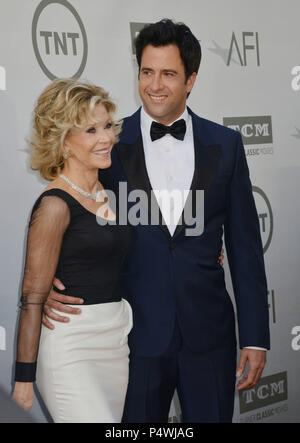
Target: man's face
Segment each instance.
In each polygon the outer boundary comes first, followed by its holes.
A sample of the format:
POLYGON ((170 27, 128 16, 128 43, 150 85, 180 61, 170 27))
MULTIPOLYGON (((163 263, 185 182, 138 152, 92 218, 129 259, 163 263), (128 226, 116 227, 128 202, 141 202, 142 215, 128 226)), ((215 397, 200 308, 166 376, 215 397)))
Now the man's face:
POLYGON ((145 110, 152 118, 161 123, 167 125, 171 123, 179 117, 183 112, 185 108, 187 95, 192 89, 196 78, 196 73, 193 73, 186 82, 184 66, 180 54, 178 46, 171 44, 166 46, 155 47, 151 45, 147 45, 143 50, 139 75, 139 93, 145 110))

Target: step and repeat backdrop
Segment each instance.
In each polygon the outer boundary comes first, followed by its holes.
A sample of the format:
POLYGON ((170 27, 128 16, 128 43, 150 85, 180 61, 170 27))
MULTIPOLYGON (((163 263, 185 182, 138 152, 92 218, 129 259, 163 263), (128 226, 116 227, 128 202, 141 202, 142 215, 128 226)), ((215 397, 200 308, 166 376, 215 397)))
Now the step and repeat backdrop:
MULTIPOLYGON (((0 96, 1 220, 0 243, 1 298, 0 317, 0 387, 7 395, 11 394, 16 338, 16 321, 24 261, 26 226, 33 202, 46 184, 28 166, 28 140, 34 103, 43 88, 56 77, 79 77, 94 82, 109 91, 117 106, 117 117, 121 118, 134 112, 140 105, 137 89, 137 68, 132 41, 144 25, 167 17, 187 24, 201 43, 203 56, 196 85, 187 103, 198 115, 238 130, 242 134, 259 217, 267 275, 272 349, 268 353, 266 367, 258 386, 236 395, 234 423, 300 422, 300 301, 299 230, 300 214, 299 200, 300 178, 300 0, 187 0, 181 4, 172 0, 56 0, 0 0, 0 96)), ((46 422, 51 420, 37 393, 31 416, 35 422, 46 422)), ((180 406, 175 393, 170 412, 170 422, 181 422, 180 406)), ((225 268, 228 290, 233 299, 230 276, 225 253, 225 268)))

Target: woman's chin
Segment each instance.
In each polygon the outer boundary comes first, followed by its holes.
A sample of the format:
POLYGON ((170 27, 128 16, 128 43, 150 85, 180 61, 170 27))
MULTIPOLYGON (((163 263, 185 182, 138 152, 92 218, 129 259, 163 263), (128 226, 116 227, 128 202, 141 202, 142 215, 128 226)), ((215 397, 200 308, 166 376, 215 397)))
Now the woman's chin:
POLYGON ((104 160, 104 158, 100 163, 99 161, 98 168, 99 169, 106 169, 110 167, 111 165, 111 159, 109 156, 109 158, 104 160))

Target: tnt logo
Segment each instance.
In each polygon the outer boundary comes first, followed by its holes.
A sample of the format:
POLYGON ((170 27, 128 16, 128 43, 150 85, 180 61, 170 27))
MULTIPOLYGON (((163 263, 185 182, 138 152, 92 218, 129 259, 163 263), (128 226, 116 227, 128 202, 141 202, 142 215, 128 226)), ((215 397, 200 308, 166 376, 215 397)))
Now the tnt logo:
POLYGON ((40 35, 45 41, 45 51, 46 55, 50 55, 54 53, 57 55, 63 54, 64 55, 72 55, 77 56, 77 47, 76 40, 80 38, 79 33, 70 33, 62 32, 61 35, 58 32, 40 31, 40 35))
POLYGON ((270 202, 267 196, 261 188, 254 186, 252 188, 258 215, 260 224, 260 230, 263 246, 263 250, 265 254, 270 245, 272 239, 273 231, 273 214, 270 202))
POLYGON ((86 65, 88 49, 86 32, 81 19, 74 7, 68 2, 64 0, 43 0, 38 6, 33 17, 32 28, 32 37, 33 47, 38 63, 45 74, 52 80, 58 77, 69 77, 78 78, 82 73, 86 65))
POLYGON ((0 326, 0 351, 5 351, 6 349, 6 331, 4 327, 0 326))
POLYGON ((291 73, 294 77, 291 84, 293 90, 295 91, 299 91, 300 89, 300 66, 296 66, 292 69, 291 73))
POLYGON ((6 90, 6 72, 4 67, 0 66, 0 90, 6 90))

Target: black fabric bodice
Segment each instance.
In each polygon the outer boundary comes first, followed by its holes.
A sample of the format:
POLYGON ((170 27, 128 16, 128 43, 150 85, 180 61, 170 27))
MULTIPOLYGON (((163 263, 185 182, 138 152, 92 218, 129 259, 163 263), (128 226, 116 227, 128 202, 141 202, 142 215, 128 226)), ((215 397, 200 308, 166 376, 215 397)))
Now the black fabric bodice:
POLYGON ((120 282, 122 265, 132 240, 133 228, 129 225, 122 225, 99 218, 83 206, 73 197, 65 191, 55 188, 42 193, 34 204, 31 215, 27 238, 26 261, 22 287, 21 312, 19 322, 15 381, 31 382, 35 380, 36 365, 39 343, 43 306, 51 289, 54 277, 59 278, 65 286, 65 290, 60 292, 70 296, 82 298, 87 305, 120 301, 120 282))
POLYGON ((120 225, 108 223, 100 226, 97 221, 96 215, 84 208, 78 201, 65 191, 58 189, 52 189, 42 194, 32 210, 34 211, 41 198, 46 195, 53 195, 58 196, 66 202, 70 211, 70 223, 64 234, 57 268, 55 276, 61 280, 66 288, 62 291, 55 288, 57 292, 71 296, 82 298, 85 304, 93 304, 120 301, 120 278, 123 261, 131 243, 132 229, 129 225, 120 225))

